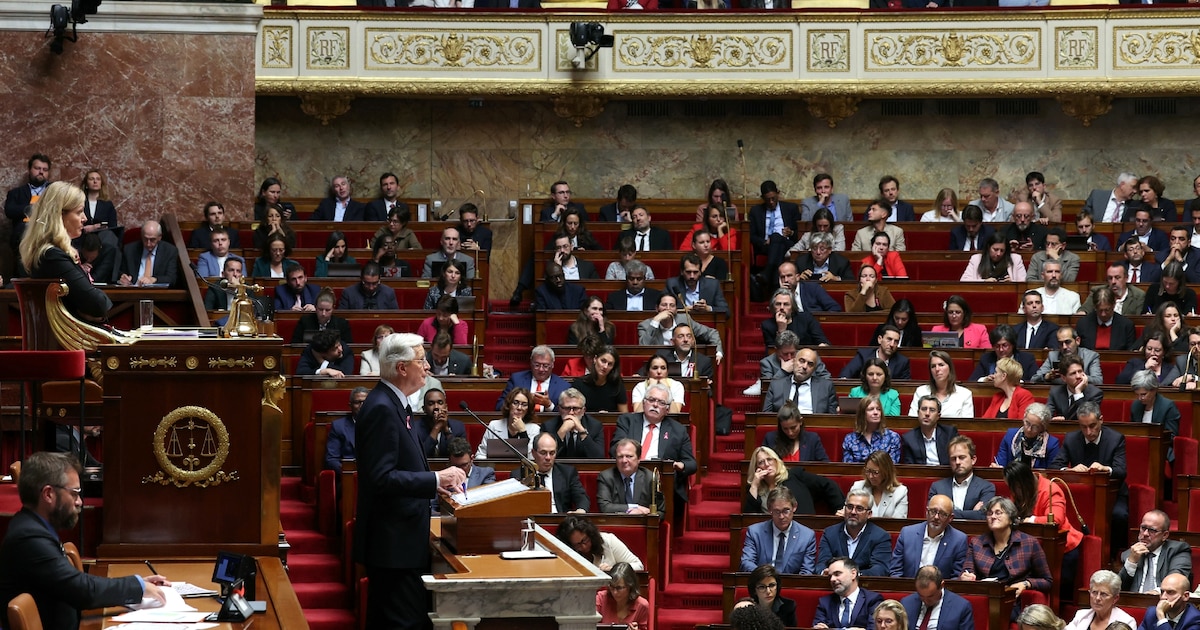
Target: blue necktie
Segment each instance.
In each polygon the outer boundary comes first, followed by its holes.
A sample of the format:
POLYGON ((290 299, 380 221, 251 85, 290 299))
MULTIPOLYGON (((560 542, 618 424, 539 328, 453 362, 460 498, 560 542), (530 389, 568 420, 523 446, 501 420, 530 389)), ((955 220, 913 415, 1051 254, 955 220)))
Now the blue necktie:
POLYGON ((633 485, 633 476, 625 477, 626 485, 626 500, 627 506, 632 506, 637 504, 635 497, 633 485))
POLYGON ((850 600, 847 598, 843 600, 843 608, 840 623, 841 628, 850 628, 850 600))

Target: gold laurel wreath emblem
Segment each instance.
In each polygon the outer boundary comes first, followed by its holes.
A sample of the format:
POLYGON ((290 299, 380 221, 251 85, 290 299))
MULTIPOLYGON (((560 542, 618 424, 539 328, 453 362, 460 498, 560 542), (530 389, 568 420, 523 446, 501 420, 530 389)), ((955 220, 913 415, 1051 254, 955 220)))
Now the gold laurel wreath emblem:
POLYGON ((156 459, 162 470, 142 479, 142 484, 174 485, 179 488, 194 485, 201 487, 213 486, 240 479, 237 472, 227 473, 220 469, 228 457, 230 444, 228 430, 222 421, 210 410, 196 406, 184 406, 176 409, 164 417, 157 426, 153 439, 153 448, 156 459), (203 431, 201 443, 197 446, 192 432, 203 431), (189 433, 185 447, 179 436, 180 431, 189 433))

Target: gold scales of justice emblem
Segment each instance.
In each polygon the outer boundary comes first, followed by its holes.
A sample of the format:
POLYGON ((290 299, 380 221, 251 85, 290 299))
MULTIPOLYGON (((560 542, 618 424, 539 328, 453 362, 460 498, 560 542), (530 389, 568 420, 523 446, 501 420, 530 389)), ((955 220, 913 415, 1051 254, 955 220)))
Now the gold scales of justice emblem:
POLYGON ((230 444, 228 431, 223 422, 210 410, 197 406, 181 406, 162 418, 154 434, 152 446, 157 461, 162 470, 141 480, 142 484, 157 484, 183 487, 194 485, 201 487, 213 486, 240 479, 236 470, 228 474, 220 469, 228 457, 230 444))

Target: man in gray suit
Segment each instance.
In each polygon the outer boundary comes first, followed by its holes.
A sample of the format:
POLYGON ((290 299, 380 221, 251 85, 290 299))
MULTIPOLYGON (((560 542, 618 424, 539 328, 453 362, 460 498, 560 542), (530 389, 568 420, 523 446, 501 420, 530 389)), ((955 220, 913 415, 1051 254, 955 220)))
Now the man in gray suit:
POLYGON ((1157 592, 1163 579, 1171 573, 1178 573, 1191 580, 1192 570, 1192 561, 1190 547, 1183 541, 1168 540, 1170 532, 1170 518, 1165 512, 1156 509, 1147 512, 1142 518, 1137 542, 1121 555, 1122 567, 1118 575, 1122 581, 1121 591, 1145 592, 1157 592), (1148 572, 1148 567, 1153 567, 1153 572, 1148 572))
POLYGON ((615 450, 615 466, 600 473, 597 480, 597 499, 600 513, 651 514, 651 506, 657 507, 657 514, 662 514, 665 509, 664 497, 656 488, 653 474, 649 469, 640 467, 640 455, 641 445, 633 439, 625 438, 616 443, 615 450))
POLYGON ((1127 172, 1123 172, 1118 175, 1115 188, 1111 190, 1101 189, 1092 190, 1082 209, 1093 217, 1095 222, 1121 222, 1126 208, 1129 204, 1134 193, 1138 179, 1136 175, 1127 172))
POLYGON ((836 390, 832 381, 826 378, 813 378, 816 367, 820 362, 820 357, 814 349, 804 348, 798 352, 795 358, 792 378, 779 378, 772 382, 765 398, 763 406, 763 412, 777 412, 788 401, 794 401, 802 414, 819 414, 837 413, 838 407, 836 390))
POLYGON ((672 345, 675 327, 681 325, 689 325, 696 340, 706 345, 714 345, 717 364, 723 357, 723 351, 719 334, 716 330, 692 319, 685 313, 678 313, 676 296, 664 293, 659 299, 655 316, 638 323, 639 344, 645 346, 665 346, 672 345))
MULTIPOLYGON (((1121 262, 1114 262, 1106 268, 1106 279, 1108 288, 1112 290, 1116 299, 1115 312, 1127 317, 1144 314, 1145 308, 1145 291, 1128 283, 1127 266, 1121 262)), ((1090 290, 1086 301, 1080 306, 1080 313, 1089 314, 1095 311, 1093 291, 1103 285, 1098 285, 1090 290)))
POLYGON ((837 223, 848 224, 853 222, 853 216, 849 198, 844 194, 833 192, 834 181, 831 175, 826 173, 819 173, 813 178, 814 196, 805 198, 801 203, 801 221, 811 221, 814 214, 819 208, 826 208, 833 214, 837 223))
POLYGON ((443 264, 450 259, 463 263, 465 267, 464 278, 469 281, 475 277, 475 266, 474 259, 460 251, 460 233, 456 227, 448 227, 443 230, 441 237, 439 251, 427 255, 423 263, 422 278, 434 278, 433 266, 439 263, 443 264))

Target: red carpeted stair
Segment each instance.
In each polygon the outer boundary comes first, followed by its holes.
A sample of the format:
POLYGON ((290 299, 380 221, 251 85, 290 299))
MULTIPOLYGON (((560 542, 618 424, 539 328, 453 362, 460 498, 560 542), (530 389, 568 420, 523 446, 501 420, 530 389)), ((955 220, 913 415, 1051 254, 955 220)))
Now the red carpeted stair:
POLYGON ((290 545, 287 561, 289 576, 311 630, 344 630, 356 627, 351 591, 343 581, 343 561, 338 551, 338 541, 318 532, 316 507, 310 488, 303 487, 299 477, 284 477, 281 481, 281 495, 280 516, 286 539, 290 545))

